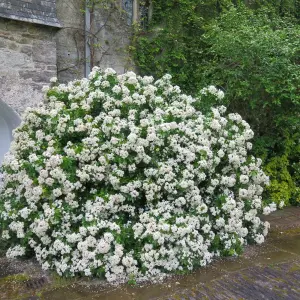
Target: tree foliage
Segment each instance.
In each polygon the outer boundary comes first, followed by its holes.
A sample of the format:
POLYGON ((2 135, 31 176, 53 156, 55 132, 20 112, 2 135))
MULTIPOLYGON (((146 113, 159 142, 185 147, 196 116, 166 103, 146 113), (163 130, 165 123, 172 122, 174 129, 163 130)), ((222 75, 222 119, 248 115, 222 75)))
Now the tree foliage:
POLYGON ((137 65, 141 72, 158 76, 166 72, 171 73, 176 84, 180 84, 186 93, 197 94, 202 86, 213 84, 226 91, 226 103, 230 111, 237 111, 250 123, 256 134, 254 146, 254 152, 265 160, 267 170, 275 184, 270 187, 271 198, 298 199, 299 182, 296 175, 299 164, 299 157, 296 147, 299 142, 300 95, 298 85, 300 77, 299 55, 300 43, 299 37, 300 33, 298 22, 299 12, 299 1, 245 1, 246 5, 240 1, 208 1, 171 0, 162 2, 154 0, 154 17, 148 32, 137 33, 133 45, 133 51, 137 65), (282 172, 283 166, 286 172, 282 172))

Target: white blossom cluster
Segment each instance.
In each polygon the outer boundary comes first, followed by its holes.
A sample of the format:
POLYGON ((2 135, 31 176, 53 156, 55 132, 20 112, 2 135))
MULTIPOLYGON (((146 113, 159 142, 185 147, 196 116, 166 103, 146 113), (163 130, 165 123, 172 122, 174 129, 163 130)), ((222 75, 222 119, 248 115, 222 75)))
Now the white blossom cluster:
POLYGON ((207 264, 215 257, 223 255, 236 255, 240 253, 244 244, 251 242, 262 243, 268 231, 269 223, 261 221, 258 215, 263 212, 267 214, 276 209, 275 205, 265 206, 262 201, 263 186, 268 184, 268 178, 261 169, 261 160, 248 155, 253 134, 248 124, 237 114, 225 115, 225 107, 212 108, 208 115, 203 115, 197 108, 207 92, 222 100, 224 95, 213 86, 203 90, 201 98, 194 98, 181 93, 180 87, 171 85, 171 76, 167 75, 156 81, 151 77, 140 77, 132 72, 117 76, 113 69, 102 70, 94 68, 88 79, 77 80, 66 85, 51 79, 52 86, 46 89, 45 101, 41 107, 27 110, 21 125, 14 133, 14 140, 3 164, 4 179, 0 199, 0 216, 2 235, 11 244, 6 256, 14 257, 33 252, 44 269, 54 269, 61 275, 105 276, 108 281, 125 281, 133 278, 138 281, 163 278, 167 273, 182 273, 207 264))

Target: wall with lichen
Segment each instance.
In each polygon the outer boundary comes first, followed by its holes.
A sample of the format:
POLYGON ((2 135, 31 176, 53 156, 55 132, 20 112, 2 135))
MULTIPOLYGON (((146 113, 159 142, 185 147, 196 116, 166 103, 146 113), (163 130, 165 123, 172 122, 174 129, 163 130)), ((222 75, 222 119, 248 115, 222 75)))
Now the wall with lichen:
POLYGON ((37 25, 25 22, 16 21, 0 18, 0 91, 1 99, 20 114, 29 106, 36 106, 42 101, 42 87, 48 84, 51 77, 56 76, 57 72, 56 37, 57 29, 50 27, 41 25, 37 25))
POLYGON ((95 5, 91 5, 90 10, 90 20, 91 26, 85 29, 85 6, 83 0, 57 0, 56 2, 58 19, 62 27, 57 33, 57 53, 58 77, 60 81, 66 82, 75 78, 80 78, 84 76, 85 72, 85 63, 88 60, 92 66, 99 66, 103 68, 112 67, 119 73, 124 73, 127 69, 132 68, 132 64, 129 58, 128 52, 128 48, 132 31, 132 26, 128 24, 128 18, 122 7, 122 1, 118 0, 114 1, 94 1, 95 5), (87 59, 85 57, 85 36, 87 37, 91 52, 87 59), (110 3, 110 5, 105 5, 100 3, 110 3))
POLYGON ((56 0, 57 12, 57 16, 62 27, 56 34, 57 48, 57 61, 58 77, 61 82, 66 82, 77 78, 81 78, 84 76, 85 60, 85 56, 84 49, 85 45, 84 32, 84 0, 56 0))
POLYGON ((17 1, 5 0, 6 6, 11 5, 9 10, 0 10, 0 89, 1 99, 20 114, 29 106, 37 106, 43 99, 42 87, 49 84, 49 79, 56 75, 62 83, 75 79, 84 77, 86 60, 85 55, 85 35, 87 36, 91 51, 88 59, 92 65, 96 65, 103 68, 112 67, 119 73, 123 73, 127 70, 133 68, 127 52, 131 34, 132 28, 128 22, 128 17, 122 8, 121 0, 111 1, 111 6, 105 7, 96 4, 91 10, 91 28, 84 28, 84 0, 51 0, 49 8, 51 12, 51 20, 45 18, 49 13, 41 11, 43 7, 39 4, 40 0, 33 1, 31 9, 35 11, 35 17, 31 18, 32 14, 24 14, 29 8, 23 8, 24 15, 17 15, 17 11, 12 9, 17 5, 17 1), (36 20, 43 24, 36 24, 36 20), (53 19, 52 25, 48 23, 53 19))
POLYGON ((128 48, 133 28, 126 12, 122 6, 121 1, 115 1, 114 5, 108 7, 104 7, 100 5, 96 5, 92 11, 91 21, 91 44, 95 46, 92 49, 92 59, 91 57, 92 64, 105 68, 110 67, 115 69, 119 73, 123 73, 134 67, 128 53, 128 48))

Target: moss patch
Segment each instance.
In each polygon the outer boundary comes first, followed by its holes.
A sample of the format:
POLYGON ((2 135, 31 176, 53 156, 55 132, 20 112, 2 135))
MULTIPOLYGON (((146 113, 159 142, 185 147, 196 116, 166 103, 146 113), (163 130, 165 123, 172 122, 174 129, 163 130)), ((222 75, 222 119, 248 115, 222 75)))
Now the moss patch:
POLYGON ((28 280, 31 278, 27 275, 22 273, 23 274, 19 274, 9 275, 5 277, 0 279, 0 284, 9 283, 23 282, 28 280))

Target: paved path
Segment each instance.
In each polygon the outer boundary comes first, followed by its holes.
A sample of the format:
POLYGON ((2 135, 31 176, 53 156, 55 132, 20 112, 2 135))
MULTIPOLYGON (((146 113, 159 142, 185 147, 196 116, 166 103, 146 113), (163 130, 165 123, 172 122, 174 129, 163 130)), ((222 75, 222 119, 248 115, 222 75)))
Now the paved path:
POLYGON ((265 299, 269 300, 274 299, 281 299, 300 300, 300 259, 296 261, 262 267, 260 266, 249 267, 243 270, 228 274, 220 278, 209 283, 198 284, 197 286, 182 290, 179 290, 173 294, 167 297, 156 299, 166 299, 170 300, 180 299, 185 300, 208 299, 224 300, 227 299, 265 299))

